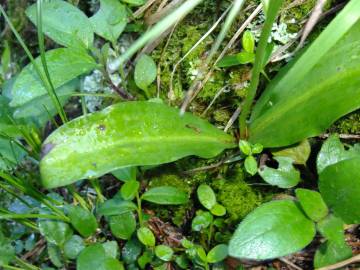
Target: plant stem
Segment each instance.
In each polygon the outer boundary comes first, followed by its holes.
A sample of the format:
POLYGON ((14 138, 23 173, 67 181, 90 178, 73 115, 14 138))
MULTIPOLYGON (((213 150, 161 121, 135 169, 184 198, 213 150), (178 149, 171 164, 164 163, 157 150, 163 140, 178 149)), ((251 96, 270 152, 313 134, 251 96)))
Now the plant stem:
POLYGON ((188 0, 173 12, 164 18, 148 31, 145 33, 130 46, 123 55, 122 55, 112 63, 108 68, 110 72, 114 72, 120 68, 124 63, 126 61, 132 57, 135 53, 149 42, 155 39, 161 35, 165 31, 170 27, 176 23, 179 19, 183 17, 193 10, 196 6, 200 4, 203 0, 188 0))
POLYGON ((0 220, 3 219, 9 220, 16 219, 33 219, 37 218, 46 219, 60 220, 66 222, 68 222, 68 220, 64 218, 55 215, 41 214, 12 214, 14 213, 8 214, 1 214, 0 212, 0 220))
POLYGON ((63 123, 66 123, 68 120, 65 112, 61 105, 61 104, 57 95, 53 84, 50 77, 50 73, 49 73, 46 59, 45 55, 44 36, 42 28, 42 0, 37 0, 37 31, 40 54, 42 64, 46 79, 47 79, 47 87, 46 87, 49 95, 52 100, 52 101, 58 112, 63 123))
POLYGON ((94 189, 97 194, 97 198, 100 203, 103 203, 105 200, 105 198, 102 193, 100 184, 98 180, 99 179, 90 179, 90 182, 94 189))
POLYGON ((254 65, 252 70, 252 74, 247 96, 244 102, 241 113, 239 118, 240 132, 240 136, 242 139, 246 139, 248 135, 247 128, 247 119, 250 113, 251 107, 253 103, 259 83, 260 74, 263 68, 263 64, 269 37, 272 29, 273 24, 277 16, 278 11, 283 3, 283 0, 277 1, 272 1, 268 9, 265 22, 262 31, 258 47, 257 46, 254 65))
POLYGON ((143 224, 142 210, 141 199, 138 191, 136 195, 137 204, 138 208, 137 209, 138 217, 140 226, 140 228, 143 224))
POLYGON ((25 267, 21 269, 25 269, 24 268, 27 270, 39 270, 41 269, 37 267, 28 263, 22 259, 18 257, 15 257, 15 260, 20 266, 25 267))

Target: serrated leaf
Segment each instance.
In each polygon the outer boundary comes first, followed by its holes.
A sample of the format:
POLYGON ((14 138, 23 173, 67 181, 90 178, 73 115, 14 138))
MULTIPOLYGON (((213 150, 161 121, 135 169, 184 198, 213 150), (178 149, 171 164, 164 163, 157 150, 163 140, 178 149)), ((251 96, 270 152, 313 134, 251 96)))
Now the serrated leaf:
POLYGON ((179 115, 179 110, 163 104, 148 102, 126 102, 111 106, 102 111, 77 118, 60 127, 47 138, 43 144, 43 149, 47 149, 40 163, 40 169, 43 185, 48 188, 52 188, 66 185, 78 180, 93 177, 98 177, 122 167, 145 165, 156 165, 171 162, 189 155, 195 155, 205 158, 214 157, 225 149, 234 147, 232 137, 219 130, 203 120, 188 113, 182 116, 179 115))
POLYGON ((308 217, 317 222, 324 218, 328 213, 328 209, 326 205, 321 196, 321 194, 315 191, 310 190, 306 189, 299 188, 295 190, 296 196, 297 197, 299 201, 301 206, 308 217))
MULTIPOLYGON (((85 14, 80 10, 66 1, 58 0, 50 0, 52 1, 42 3, 42 14, 43 30, 45 34, 59 44, 67 47, 88 48, 92 45, 94 39, 93 30, 89 20, 85 14)), ((26 10, 26 14, 35 25, 37 20, 37 5, 33 4, 26 10)))
POLYGON ((118 0, 100 0, 100 9, 94 16, 90 18, 90 20, 94 28, 96 34, 114 43, 115 43, 125 28, 127 21, 127 12, 125 6, 121 4, 118 0))
POLYGON ((234 257, 243 259, 266 260, 288 255, 302 249, 310 243, 314 237, 316 232, 314 223, 304 215, 299 206, 296 202, 289 200, 281 200, 266 203, 257 208, 242 221, 232 237, 229 246, 229 255, 234 257))
POLYGON ((329 208, 333 210, 336 215, 344 220, 348 224, 355 224, 360 223, 360 169, 359 171, 360 158, 354 158, 341 161, 325 168, 320 175, 319 188, 321 194, 329 208))
POLYGON ((336 119, 360 107, 360 90, 358 86, 360 82, 360 70, 355 59, 360 58, 360 42, 358 38, 360 31, 360 1, 352 0, 345 7, 310 46, 299 57, 288 64, 271 82, 257 102, 253 110, 249 126, 249 138, 251 142, 257 142, 262 144, 266 147, 279 147, 294 144, 306 138, 318 135, 325 131, 336 119))
POLYGON ((263 180, 269 184, 277 186, 281 188, 290 188, 296 186, 300 181, 300 173, 293 166, 293 159, 286 157, 275 157, 274 160, 278 161, 279 165, 277 169, 271 168, 267 166, 264 166, 259 169, 259 173, 263 180))
POLYGON ((136 63, 134 75, 135 82, 138 87, 143 90, 146 91, 148 87, 156 78, 157 73, 157 69, 156 65, 154 61, 150 56, 143 54, 136 63))
POLYGON ((317 157, 317 170, 319 174, 323 171, 326 167, 341 161, 344 160, 357 157, 360 157, 360 152, 359 148, 351 147, 346 151, 344 146, 339 139, 338 135, 332 135, 324 142, 319 153, 317 157))
MULTIPOLYGON (((79 76, 92 70, 97 67, 95 60, 84 51, 66 48, 60 48, 47 51, 45 55, 51 79, 55 89, 57 89, 67 83, 79 76)), ((12 99, 9 106, 17 107, 25 104, 39 97, 47 95, 47 91, 32 64, 28 64, 17 77, 12 89, 12 99)), ((43 71, 40 57, 34 59, 41 71, 43 71)))
POLYGON ((173 205, 184 204, 188 202, 188 194, 174 187, 168 186, 163 186, 159 187, 151 188, 143 194, 141 198, 146 201, 162 205, 173 205))
POLYGON ((200 202, 205 208, 209 210, 213 208, 215 206, 216 202, 216 196, 214 192, 211 187, 205 184, 201 184, 198 188, 197 191, 197 195, 200 202))

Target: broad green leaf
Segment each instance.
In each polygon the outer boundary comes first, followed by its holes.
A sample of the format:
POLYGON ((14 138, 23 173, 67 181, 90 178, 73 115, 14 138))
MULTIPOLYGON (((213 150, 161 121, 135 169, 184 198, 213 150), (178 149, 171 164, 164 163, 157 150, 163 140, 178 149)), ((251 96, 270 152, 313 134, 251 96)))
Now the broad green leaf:
POLYGON ((228 255, 228 246, 224 244, 221 244, 216 246, 209 251, 207 255, 207 262, 210 263, 216 263, 224 260, 228 255))
POLYGON ((244 153, 246 155, 251 155, 252 153, 252 149, 251 145, 248 141, 242 140, 240 140, 239 143, 239 147, 242 153, 244 153))
POLYGON ((171 247, 164 245, 159 245, 155 247, 155 253, 158 258, 164 261, 171 261, 172 257, 174 253, 174 252, 171 247))
POLYGON ((102 266, 101 270, 126 270, 121 262, 114 258, 106 258, 102 266))
POLYGON ((117 238, 121 239, 126 240, 130 239, 132 235, 135 232, 136 228, 136 220, 134 214, 131 212, 127 212, 120 215, 112 216, 109 217, 109 221, 110 229, 113 235, 117 238))
POLYGON ((289 200, 281 200, 279 201, 273 201, 262 205, 249 214, 241 223, 232 237, 229 246, 229 255, 238 258, 244 259, 265 260, 285 256, 298 251, 302 249, 310 243, 314 237, 316 232, 314 222, 306 217, 296 202, 289 200))
POLYGON ((102 245, 105 250, 106 256, 112 258, 117 258, 119 255, 119 247, 117 242, 115 241, 106 241, 106 242, 102 244, 102 245))
POLYGON ((168 186, 163 186, 159 187, 151 188, 143 194, 141 198, 146 201, 162 205, 173 205, 184 204, 188 202, 188 194, 174 187, 168 186))
MULTIPOLYGON (((28 118, 32 117, 37 118, 43 118, 47 120, 52 116, 56 115, 57 112, 49 95, 46 94, 41 96, 37 97, 23 105, 16 108, 13 115, 15 119, 24 118, 28 118)), ((66 103, 73 93, 74 93, 78 90, 80 85, 80 80, 75 79, 61 86, 56 90, 60 102, 63 106, 66 103)))
POLYGON ((247 172, 252 176, 256 174, 258 170, 258 166, 257 161, 254 157, 254 156, 251 155, 247 157, 246 158, 244 162, 244 166, 247 172))
POLYGON ((317 268, 325 267, 326 266, 335 264, 335 263, 343 261, 352 257, 352 249, 344 242, 340 243, 329 241, 326 242, 321 244, 317 251, 316 251, 314 259, 314 267, 317 268))
POLYGON ((196 247, 197 256, 204 262, 207 262, 207 256, 205 250, 202 246, 197 246, 199 247, 196 247))
POLYGON ((336 215, 344 220, 348 224, 355 224, 360 223, 360 169, 359 171, 360 158, 354 158, 341 161, 324 169, 320 175, 319 188, 321 194, 329 208, 333 210, 336 215))
POLYGON ((326 167, 341 161, 344 160, 357 157, 360 157, 360 150, 358 146, 350 147, 347 151, 337 135, 332 135, 324 142, 319 153, 317 157, 317 170, 319 174, 323 171, 326 167))
POLYGON ((198 211, 195 217, 192 221, 192 222, 191 226, 193 231, 200 231, 210 226, 210 225, 213 221, 213 217, 211 214, 211 213, 204 211, 198 211))
POLYGON ((120 0, 123 2, 131 5, 136 6, 144 5, 146 2, 146 0, 120 0))
POLYGON ((133 211, 137 209, 137 207, 133 202, 127 201, 118 198, 115 198, 108 200, 101 204, 97 210, 98 215, 111 216, 120 215, 129 212, 133 211))
POLYGON ((319 222, 318 221, 317 228, 319 232, 320 232, 322 236, 329 240, 333 242, 341 243, 345 242, 344 226, 344 222, 339 218, 331 214, 324 219, 319 222))
POLYGON ((1 231, 0 232, 0 266, 7 265, 15 258, 15 249, 12 245, 10 240, 5 237, 1 231))
POLYGON ((149 56, 144 54, 139 59, 136 64, 135 68, 134 77, 136 85, 141 89, 145 91, 146 91, 148 87, 156 78, 157 72, 157 68, 155 63, 153 59, 149 56))
POLYGON ((94 16, 90 18, 90 20, 93 26, 95 33, 104 38, 114 43, 115 43, 125 28, 127 21, 127 12, 125 6, 121 4, 118 0, 100 0, 100 8, 98 12, 94 16))
POLYGON ((138 238, 133 238, 126 242, 126 243, 123 249, 122 250, 122 258, 126 264, 130 264, 136 262, 137 259, 141 253, 142 249, 142 245, 141 244, 137 239, 138 238))
POLYGON ((326 205, 321 196, 321 194, 315 191, 310 190, 306 189, 299 188, 295 190, 296 196, 298 199, 302 208, 309 218, 317 222, 324 218, 328 213, 328 209, 326 205))
POLYGON ((140 184, 138 181, 126 181, 122 186, 120 190, 122 198, 125 200, 130 200, 134 199, 139 190, 140 184))
POLYGON ((286 157, 279 157, 281 156, 273 158, 279 163, 278 169, 271 168, 267 166, 264 166, 259 169, 259 173, 263 180, 269 184, 277 186, 281 188, 290 188, 296 186, 300 181, 300 172, 293 167, 293 159, 286 157))
POLYGON ((305 140, 300 143, 290 147, 285 148, 280 150, 272 151, 272 154, 275 156, 289 157, 293 160, 294 164, 298 164, 305 165, 309 157, 311 152, 311 148, 310 143, 307 141, 309 140, 305 140))
POLYGON ((226 213, 226 208, 223 206, 217 203, 210 209, 210 211, 211 213, 216 216, 224 216, 226 213))
POLYGON ((252 35, 251 31, 245 31, 242 38, 242 44, 243 48, 246 52, 253 53, 254 53, 255 47, 255 40, 253 34, 252 35))
POLYGON ((77 259, 77 270, 102 269, 101 268, 106 258, 106 254, 105 250, 101 244, 94 244, 85 248, 80 254, 77 259))
POLYGON ((124 182, 134 180, 134 181, 136 180, 137 168, 135 167, 125 167, 111 172, 117 179, 124 182))
POLYGON ((85 247, 85 245, 83 240, 80 236, 76 235, 73 235, 69 240, 65 242, 64 249, 64 254, 67 258, 72 259, 76 259, 80 253, 85 247))
POLYGON ((205 208, 209 210, 213 208, 216 204, 216 196, 214 192, 210 186, 205 184, 201 184, 198 188, 197 191, 197 195, 200 202, 205 208))
MULTIPOLYGON (((78 50, 65 48, 59 48, 46 52, 46 58, 51 79, 55 89, 60 87, 82 74, 86 73, 97 67, 95 60, 89 55, 86 52, 78 50)), ((18 107, 27 103, 39 97, 47 95, 47 91, 37 73, 32 65, 33 64, 28 64, 21 72, 18 77, 17 77, 12 89, 12 95, 13 97, 10 106, 18 107)), ((43 72, 40 56, 34 60, 43 72)))
POLYGON ((272 81, 258 101, 254 108, 250 121, 249 133, 250 141, 260 143, 267 147, 279 147, 293 144, 309 137, 318 135, 325 131, 336 119, 360 107, 360 69, 356 59, 360 57, 360 40, 356 37, 360 36, 360 1, 352 0, 348 4, 302 55, 293 61, 276 77, 272 81))
POLYGON ((67 185, 81 179, 101 176, 118 168, 142 165, 156 165, 171 162, 190 155, 195 155, 205 158, 214 157, 225 149, 234 147, 232 137, 219 130, 203 120, 188 113, 183 116, 179 116, 179 110, 163 104, 148 102, 124 102, 109 107, 102 111, 77 118, 60 127, 45 140, 42 148, 47 150, 40 164, 40 168, 43 186, 51 188, 67 185))
POLYGON ((69 209, 69 216, 71 223, 76 230, 84 237, 88 237, 95 233, 96 230, 98 226, 95 216, 90 212, 79 206, 70 206, 69 209))
MULTIPOLYGON (((45 34, 59 44, 67 47, 86 48, 92 46, 94 38, 93 29, 87 16, 79 9, 63 0, 51 0, 47 2, 42 3, 42 14, 43 30, 45 34)), ((35 3, 26 10, 26 14, 34 24, 36 24, 37 18, 37 7, 35 3)))
POLYGON ((155 246, 155 237, 153 233, 149 228, 145 227, 142 227, 137 230, 137 236, 140 242, 144 244, 146 246, 152 247, 155 246))
POLYGON ((66 223, 61 221, 40 219, 38 222, 38 226, 41 234, 44 236, 48 243, 50 243, 61 247, 64 245, 66 241, 70 239, 73 234, 73 232, 70 226, 66 223))

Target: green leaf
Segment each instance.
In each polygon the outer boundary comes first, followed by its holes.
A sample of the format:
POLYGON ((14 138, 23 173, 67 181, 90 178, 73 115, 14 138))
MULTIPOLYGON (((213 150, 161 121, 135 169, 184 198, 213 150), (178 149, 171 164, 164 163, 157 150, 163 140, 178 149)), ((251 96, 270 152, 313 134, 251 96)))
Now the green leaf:
POLYGON ((117 238, 121 239, 126 240, 130 239, 133 233, 135 232, 136 228, 136 220, 134 215, 132 212, 128 212, 120 215, 112 216, 109 217, 109 223, 112 234, 117 238))
POLYGON ((22 135, 20 131, 18 126, 13 124, 12 120, 11 122, 11 117, 13 113, 9 106, 9 104, 10 100, 4 96, 0 94, 0 134, 15 138, 20 137, 22 135))
POLYGON ((205 251, 203 247, 202 246, 198 246, 197 248, 196 246, 196 251, 198 256, 203 262, 207 262, 207 256, 205 251))
MULTIPOLYGON (((67 83, 79 76, 92 70, 97 67, 97 65, 93 58, 83 51, 65 48, 59 48, 46 52, 46 58, 51 79, 55 89, 57 89, 67 83)), ((12 89, 12 95, 13 97, 10 106, 18 107, 27 103, 37 98, 47 95, 47 91, 37 73, 32 65, 33 64, 28 64, 17 77, 12 89)), ((43 72, 40 56, 34 60, 43 72)))
POLYGON ((43 186, 51 188, 67 185, 77 180, 93 177, 98 177, 122 167, 145 165, 156 165, 171 162, 190 155, 195 155, 205 158, 214 157, 225 149, 234 147, 232 137, 219 130, 203 120, 188 113, 182 116, 179 115, 179 110, 163 104, 148 102, 124 102, 109 107, 104 110, 75 119, 60 127, 47 138, 43 145, 43 149, 49 149, 40 162, 40 168, 43 186), (99 160, 99 156, 106 157, 99 160), (67 140, 63 141, 65 136, 67 140))
POLYGON ((53 244, 48 244, 47 249, 50 260, 56 267, 60 268, 63 264, 61 255, 61 251, 58 246, 57 246, 53 244))
POLYGON ((253 34, 249 31, 245 31, 242 38, 242 44, 243 48, 246 52, 253 53, 254 53, 255 47, 255 40, 253 34))
POLYGON ((275 156, 289 157, 293 160, 294 164, 298 164, 305 165, 309 157, 311 152, 311 148, 310 143, 307 141, 309 140, 305 140, 300 143, 290 147, 285 148, 280 150, 272 151, 272 154, 275 156))
POLYGON ((279 157, 274 158, 279 164, 278 168, 276 169, 265 166, 261 167, 259 171, 260 176, 262 177, 264 181, 272 185, 277 186, 281 188, 290 188, 296 186, 300 181, 300 173, 293 166, 293 159, 286 157, 279 157))
POLYGON ((336 119, 360 107, 360 90, 358 86, 360 82, 360 67, 354 59, 360 57, 360 41, 357 37, 360 33, 360 1, 352 0, 345 7, 303 54, 291 62, 272 81, 255 105, 250 121, 249 133, 251 142, 257 142, 262 144, 266 147, 279 147, 293 144, 309 137, 318 135, 325 131, 336 119))
POLYGON ((314 237, 316 232, 314 223, 305 216, 297 203, 290 200, 279 200, 266 203, 257 208, 242 221, 231 239, 229 246, 229 255, 238 258, 244 259, 265 260, 285 256, 298 251, 302 249, 310 243, 314 237))
POLYGON ((226 213, 226 208, 223 206, 217 203, 210 209, 210 211, 211 213, 216 216, 224 216, 226 213))
POLYGON ((80 236, 76 235, 73 235, 69 240, 65 242, 64 249, 64 254, 67 258, 72 259, 76 259, 80 253, 85 247, 85 245, 83 240, 80 236))
POLYGON ((251 155, 251 156, 246 157, 244 164, 246 171, 252 176, 256 174, 258 170, 258 167, 256 159, 251 155))
POLYGON ((214 192, 211 187, 205 184, 201 184, 198 188, 197 191, 197 195, 200 202, 205 208, 209 210, 213 208, 216 204, 216 196, 214 192))
POLYGON ((143 194, 141 198, 146 201, 162 205, 173 205, 184 204, 188 202, 188 194, 174 187, 168 186, 163 186, 159 187, 151 188, 143 194))
POLYGON ((164 245, 159 245, 155 247, 155 253, 158 258, 164 261, 171 261, 172 257, 174 253, 174 252, 171 247, 164 245))
POLYGON ((248 141, 242 140, 240 140, 239 143, 239 147, 242 153, 244 153, 246 155, 251 155, 252 153, 252 149, 251 145, 248 141))
POLYGON ((142 247, 141 243, 135 238, 133 238, 126 242, 126 243, 123 249, 122 250, 122 257, 123 259, 126 264, 130 264, 136 262, 137 259, 141 253, 142 247))
MULTIPOLYGON (((42 14, 43 30, 45 34, 59 44, 67 47, 86 48, 92 46, 94 38, 93 29, 86 15, 80 10, 66 1, 58 0, 50 0, 52 1, 42 3, 42 14)), ((26 14, 35 25, 37 20, 37 5, 33 4, 26 10, 26 14)))
POLYGON ((120 190, 122 197, 125 200, 130 200, 134 199, 139 190, 140 184, 138 181, 126 181, 122 186, 120 190))
POLYGON ((228 246, 224 244, 221 244, 216 246, 209 251, 207 255, 207 262, 210 263, 216 263, 224 260, 228 255, 228 246))
POLYGON ((155 237, 153 233, 149 228, 145 227, 142 227, 137 230, 137 236, 140 242, 144 244, 146 246, 152 247, 155 246, 155 237))
POLYGON ((20 142, 13 140, 7 139, 0 137, 0 170, 4 170, 6 171, 12 169, 22 161, 26 155, 26 154, 25 150, 21 147, 19 146, 20 142))
POLYGON ((127 21, 127 12, 125 6, 121 4, 118 0, 100 0, 100 8, 98 12, 92 17, 90 19, 96 34, 97 34, 105 39, 115 43, 125 28, 127 21))
POLYGON ((327 167, 340 161, 357 157, 360 157, 360 151, 359 147, 350 147, 346 151, 344 146, 341 142, 338 135, 332 135, 324 142, 318 155, 317 160, 317 170, 319 174, 327 167))
POLYGON ((157 72, 157 68, 155 62, 150 56, 143 54, 137 62, 135 68, 134 77, 136 85, 141 89, 145 91, 146 91, 148 87, 156 78, 157 72))
POLYGON ((72 226, 84 237, 88 237, 95 233, 96 230, 98 226, 95 216, 87 210, 79 206, 70 206, 69 209, 69 216, 72 226))
POLYGON ((317 228, 321 235, 327 239, 333 242, 341 243, 345 242, 344 226, 344 222, 339 218, 331 214, 326 217, 326 218, 322 220, 317 224, 317 228))
POLYGON ((252 153, 255 154, 260 154, 263 150, 263 146, 261 144, 257 143, 253 145, 252 146, 252 153))
POLYGON ((127 3, 131 5, 136 6, 144 5, 146 1, 147 0, 121 0, 122 2, 127 3))
POLYGON ((6 238, 5 237, 1 231, 0 232, 0 266, 7 265, 15 258, 15 249, 12 245, 10 240, 6 238))
POLYGON ((246 64, 253 63, 255 59, 255 55, 256 54, 244 51, 234 55, 230 55, 226 56, 220 60, 217 64, 217 67, 223 68, 225 67, 229 67, 238 65, 242 65, 246 64))
POLYGON ((106 258, 102 266, 101 270, 125 270, 125 269, 122 263, 116 259, 112 258, 106 258))
POLYGON ((360 158, 354 158, 341 161, 324 169, 320 175, 319 189, 321 194, 329 208, 333 210, 335 214, 344 220, 348 224, 355 224, 360 223, 360 169, 359 171, 360 158))
POLYGON ((48 243, 49 243, 62 247, 66 241, 70 239, 73 234, 72 230, 68 224, 61 221, 40 219, 38 222, 38 226, 41 234, 44 236, 48 243))
POLYGON ((153 261, 154 253, 151 249, 146 249, 143 254, 138 258, 137 262, 141 269, 145 269, 147 264, 151 263, 153 261))
POLYGON ((203 211, 198 211, 195 217, 192 221, 192 222, 191 226, 193 231, 200 231, 210 226, 210 225, 213 221, 213 217, 211 214, 211 213, 203 211))
POLYGON ((321 194, 315 191, 310 190, 306 189, 299 188, 295 190, 296 196, 298 199, 300 203, 302 208, 309 218, 316 222, 320 221, 322 219, 327 216, 328 212, 328 209, 326 205, 321 196, 321 194))
POLYGON ((316 250, 314 261, 314 267, 317 268, 323 267, 337 263, 343 261, 352 257, 352 249, 344 242, 340 243, 329 241, 326 242, 321 244, 317 251, 316 250))
POLYGON ((137 168, 135 167, 125 167, 111 172, 117 179, 122 181, 124 182, 133 180, 136 181, 137 168))
POLYGON ((106 256, 105 250, 101 244, 94 244, 85 248, 80 254, 77 259, 77 270, 102 269, 101 268, 105 260, 106 256))
POLYGON ((115 241, 106 241, 106 242, 102 244, 102 245, 105 250, 106 256, 112 258, 117 258, 119 255, 119 247, 117 242, 115 241))
POLYGON ((98 215, 110 216, 114 216, 123 214, 129 212, 134 211, 138 208, 137 207, 133 202, 127 201, 118 198, 115 198, 108 200, 101 204, 97 210, 98 215))

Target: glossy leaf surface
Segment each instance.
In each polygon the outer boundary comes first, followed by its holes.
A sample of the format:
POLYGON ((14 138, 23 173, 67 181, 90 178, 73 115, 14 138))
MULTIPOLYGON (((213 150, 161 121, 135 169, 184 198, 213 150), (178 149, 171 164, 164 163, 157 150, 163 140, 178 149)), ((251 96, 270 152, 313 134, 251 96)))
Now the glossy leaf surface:
MULTIPOLYGON (((56 89, 77 77, 94 69, 97 65, 94 59, 85 52, 79 50, 64 48, 59 48, 46 52, 46 58, 51 79, 53 84, 56 89)), ((47 95, 47 91, 35 70, 32 64, 28 64, 21 72, 14 83, 12 90, 12 95, 13 97, 10 106, 21 106, 34 99, 42 96, 47 95)), ((43 72, 40 56, 35 61, 43 72)))
POLYGON ((249 133, 251 141, 260 143, 267 147, 280 147, 295 143, 309 137, 318 135, 324 131, 338 118, 360 107, 360 68, 357 60, 360 56, 360 42, 358 38, 360 34, 360 1, 352 0, 321 34, 316 40, 302 55, 292 62, 274 79, 258 101, 251 116, 249 133))
MULTIPOLYGON (((45 34, 59 44, 67 47, 88 48, 93 42, 94 36, 92 27, 86 15, 78 8, 65 1, 59 0, 50 0, 52 1, 42 3, 42 12, 43 30, 45 34)), ((27 9, 26 14, 34 24, 36 24, 37 18, 37 7, 35 3, 27 9)))
POLYGON ((168 186, 162 186, 160 187, 156 187, 152 188, 144 193, 141 198, 146 201, 162 205, 172 205, 185 204, 188 200, 188 194, 174 187, 168 186))
POLYGON ((305 189, 300 188, 295 190, 295 192, 301 206, 308 217, 317 222, 324 218, 328 213, 328 209, 326 205, 321 196, 321 194, 316 191, 305 189))
POLYGON ((355 224, 360 223, 360 169, 359 171, 360 158, 354 158, 341 161, 333 165, 327 167, 320 175, 319 188, 321 194, 329 208, 333 210, 335 214, 344 220, 348 224, 355 224))
POLYGON ((189 155, 195 155, 205 158, 214 157, 225 149, 234 147, 232 137, 219 130, 203 120, 188 113, 181 117, 178 110, 159 103, 143 102, 127 102, 113 105, 100 112, 93 113, 73 120, 59 128, 46 139, 43 145, 44 156, 40 163, 43 186, 50 188, 67 185, 77 180, 93 177, 97 177, 122 167, 145 165, 155 165, 174 161, 189 155))
POLYGON ((71 223, 76 230, 84 237, 88 237, 92 235, 96 230, 98 226, 95 216, 90 212, 79 206, 72 206, 70 207, 69 208, 69 216, 71 223))
POLYGON ((262 205, 249 214, 240 224, 233 236, 229 245, 229 255, 238 258, 247 259, 264 260, 271 259, 287 255, 300 250, 309 244, 312 240, 316 232, 314 223, 306 217, 296 202, 289 200, 282 200, 280 201, 273 201, 262 205))

